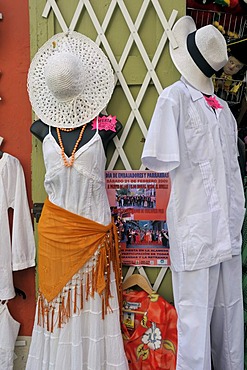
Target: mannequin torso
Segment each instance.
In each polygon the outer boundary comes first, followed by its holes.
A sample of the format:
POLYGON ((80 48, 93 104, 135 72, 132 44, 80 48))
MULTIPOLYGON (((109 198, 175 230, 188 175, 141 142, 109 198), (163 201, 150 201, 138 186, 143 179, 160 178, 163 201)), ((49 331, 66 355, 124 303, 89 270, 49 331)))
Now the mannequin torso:
MULTIPOLYGON (((70 156, 74 148, 75 144, 79 137, 82 126, 81 126, 71 131, 67 132, 60 130, 60 133, 66 155, 70 156)), ((43 141, 45 137, 49 132, 49 126, 40 120, 36 120, 31 126, 30 130, 32 134, 36 137, 41 141, 43 141)), ((122 124, 117 120, 115 130, 117 131, 105 130, 98 130, 101 137, 105 151, 109 143, 117 134, 122 128, 122 124)), ((77 150, 88 142, 96 134, 96 129, 92 129, 92 122, 87 123, 87 124, 81 140, 78 145, 77 150)), ((56 128, 51 126, 51 132, 58 144, 59 142, 56 128)))

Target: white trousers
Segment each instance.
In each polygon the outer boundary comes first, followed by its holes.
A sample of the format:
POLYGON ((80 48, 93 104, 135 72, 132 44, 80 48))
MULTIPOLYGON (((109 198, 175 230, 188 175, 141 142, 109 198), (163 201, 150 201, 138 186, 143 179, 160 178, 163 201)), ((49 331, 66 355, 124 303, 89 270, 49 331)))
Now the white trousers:
POLYGON ((244 370, 244 332, 243 311, 242 288, 242 271, 241 256, 239 255, 234 257, 230 260, 208 268, 194 271, 176 272, 172 272, 173 289, 175 306, 178 314, 178 348, 177 365, 176 370, 211 370, 211 353, 215 370, 244 370))

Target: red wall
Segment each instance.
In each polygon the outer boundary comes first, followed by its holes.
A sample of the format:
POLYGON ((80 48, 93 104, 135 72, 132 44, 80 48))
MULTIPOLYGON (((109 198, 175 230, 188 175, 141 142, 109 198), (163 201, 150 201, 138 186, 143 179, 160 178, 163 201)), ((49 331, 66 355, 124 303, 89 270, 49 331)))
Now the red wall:
MULTIPOLYGON (((4 139, 1 149, 2 150, 18 158, 22 165, 24 170, 28 195, 31 208, 31 134, 29 130, 32 118, 31 111, 26 88, 26 81, 30 60, 29 18, 28 7, 28 0, 8 1, 4 0, 0 0, 0 8, 3 18, 0 22, 0 96, 2 99, 0 102, 0 134, 4 139)), ((14 276, 15 286, 24 291, 27 297, 24 301, 19 295, 9 302, 9 308, 12 315, 15 319, 21 323, 21 327, 19 335, 31 335, 34 317, 35 303, 35 271, 33 267, 22 271, 14 272, 14 276)))

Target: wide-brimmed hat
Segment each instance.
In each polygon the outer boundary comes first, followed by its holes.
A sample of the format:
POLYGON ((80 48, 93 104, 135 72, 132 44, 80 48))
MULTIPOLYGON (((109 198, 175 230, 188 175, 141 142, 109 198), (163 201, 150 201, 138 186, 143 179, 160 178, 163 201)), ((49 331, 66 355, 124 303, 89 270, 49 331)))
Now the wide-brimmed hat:
POLYGON ((247 38, 245 37, 243 38, 237 39, 233 41, 229 42, 229 43, 227 46, 228 53, 234 57, 240 62, 245 65, 247 65, 247 38))
POLYGON ((205 94, 212 95, 214 91, 214 89, 211 77, 215 72, 220 70, 228 61, 227 51, 227 47, 225 39, 221 32, 212 25, 208 25, 197 29, 193 18, 189 16, 183 16, 175 24, 172 30, 178 45, 178 47, 173 49, 171 42, 170 45, 170 53, 173 63, 181 74, 191 85, 205 94))
POLYGON ((87 37, 77 32, 73 31, 68 33, 59 33, 50 38, 38 51, 34 57, 29 68, 27 85, 30 101, 33 109, 37 116, 46 124, 54 127, 63 128, 69 128, 78 127, 90 121, 98 115, 107 105, 110 99, 114 89, 114 76, 112 68, 108 59, 104 53, 97 44, 87 37))

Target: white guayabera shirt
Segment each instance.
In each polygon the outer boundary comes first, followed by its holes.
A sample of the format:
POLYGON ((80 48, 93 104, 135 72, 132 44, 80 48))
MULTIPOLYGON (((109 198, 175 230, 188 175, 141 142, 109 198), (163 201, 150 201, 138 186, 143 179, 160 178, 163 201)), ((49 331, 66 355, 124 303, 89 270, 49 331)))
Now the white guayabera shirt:
POLYGON ((15 294, 12 275, 12 271, 21 270, 31 267, 35 265, 35 244, 30 212, 28 203, 23 169, 18 159, 4 152, 0 162, 0 300, 5 300, 13 298, 15 294), (8 208, 14 209, 13 215, 12 236, 10 233, 8 214, 8 208))
POLYGON ((241 229, 245 211, 244 206, 244 193, 238 161, 237 140, 237 127, 236 122, 226 102, 217 98, 222 107, 215 110, 208 105, 201 92, 194 88, 181 77, 181 80, 164 89, 158 99, 148 132, 142 155, 142 163, 151 170, 162 172, 169 172, 171 180, 171 192, 167 212, 167 222, 169 231, 171 268, 176 271, 194 270, 202 268, 206 268, 224 261, 241 252, 241 229))

